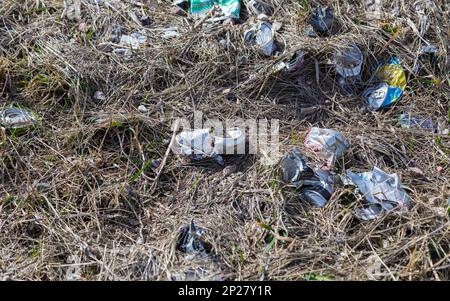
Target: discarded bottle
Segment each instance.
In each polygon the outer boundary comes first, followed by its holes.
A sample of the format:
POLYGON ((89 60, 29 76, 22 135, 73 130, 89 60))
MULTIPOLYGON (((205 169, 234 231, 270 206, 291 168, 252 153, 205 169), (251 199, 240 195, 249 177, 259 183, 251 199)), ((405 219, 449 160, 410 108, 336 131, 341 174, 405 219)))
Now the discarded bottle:
POLYGON ((312 26, 315 32, 320 35, 328 35, 331 31, 334 21, 334 15, 333 8, 331 7, 318 7, 313 10, 310 20, 309 21, 309 22, 312 26))
POLYGON ((333 187, 334 181, 333 175, 327 171, 318 169, 315 171, 308 166, 306 162, 306 158, 302 155, 298 149, 295 149, 290 153, 285 154, 280 165, 282 174, 282 178, 284 182, 290 183, 296 186, 298 190, 300 199, 316 207, 324 207, 327 203, 334 191, 333 187))
POLYGON ((396 208, 407 209, 412 204, 412 200, 404 190, 398 174, 393 174, 389 175, 375 166, 372 171, 361 173, 355 173, 351 171, 347 171, 347 176, 350 181, 350 184, 356 186, 364 198, 367 203, 364 207, 358 208, 355 212, 357 216, 363 220, 369 220, 377 218, 384 212, 390 212, 396 208))
POLYGON ((254 45, 258 45, 261 53, 267 56, 271 56, 275 49, 274 40, 274 34, 272 30, 272 25, 267 22, 261 22, 252 28, 248 30, 244 33, 244 39, 247 44, 252 46, 254 45))
POLYGON ((305 146, 311 149, 316 152, 318 152, 325 156, 327 160, 326 167, 331 168, 335 160, 343 156, 347 151, 350 145, 342 134, 334 130, 330 129, 322 129, 317 127, 313 127, 308 133, 305 140, 305 146))
POLYGON ((201 240, 201 237, 204 233, 204 229, 200 228, 195 225, 194 221, 193 219, 189 225, 181 228, 179 236, 177 242, 177 249, 182 252, 188 254, 200 254, 202 257, 206 257, 207 255, 205 248, 201 240))
POLYGON ((379 82, 375 87, 366 89, 363 93, 363 97, 368 101, 370 109, 375 110, 384 108, 392 104, 400 98, 406 88, 406 76, 400 61, 397 57, 392 57, 376 71, 376 77, 379 82))
POLYGON ((0 112, 0 124, 7 129, 14 129, 12 130, 20 129, 24 129, 33 126, 39 119, 37 115, 33 112, 24 108, 10 107, 0 112))
POLYGON ((417 128, 429 130, 434 132, 438 132, 438 127, 433 122, 431 118, 425 118, 414 116, 406 112, 407 113, 402 113, 398 115, 398 122, 401 127, 409 129, 410 128, 417 128))

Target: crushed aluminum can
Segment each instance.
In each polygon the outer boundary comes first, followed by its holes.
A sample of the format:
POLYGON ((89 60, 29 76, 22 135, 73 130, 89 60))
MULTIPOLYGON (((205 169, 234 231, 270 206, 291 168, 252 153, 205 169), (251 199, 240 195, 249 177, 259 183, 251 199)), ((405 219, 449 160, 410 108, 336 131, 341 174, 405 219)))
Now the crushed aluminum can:
POLYGON ((177 249, 182 252, 188 254, 199 254, 203 257, 206 257, 207 255, 205 248, 201 240, 201 237, 204 233, 204 229, 196 226, 193 219, 189 225, 181 228, 179 236, 177 242, 177 249))
POLYGON ((29 110, 22 108, 15 107, 11 107, 4 110, 0 112, 0 124, 6 128, 15 130, 16 129, 22 129, 33 126, 38 120, 38 116, 33 112, 29 110))
POLYGON ((350 145, 342 134, 332 129, 322 129, 317 127, 313 127, 308 133, 305 139, 305 146, 316 152, 318 152, 326 157, 327 161, 326 167, 331 168, 335 160, 343 156, 347 151, 350 145))
POLYGON ((320 208, 325 206, 330 198, 334 190, 333 186, 334 182, 334 177, 330 172, 319 169, 314 170, 306 164, 306 159, 297 148, 290 153, 285 154, 280 164, 282 174, 282 178, 284 182, 292 184, 297 187, 299 198, 304 201, 316 207, 320 208))
POLYGON ((176 141, 180 149, 180 153, 195 161, 199 161, 208 158, 212 158, 220 165, 224 166, 224 161, 222 155, 234 154, 236 148, 245 152, 245 133, 238 128, 233 128, 226 131, 227 137, 216 136, 210 133, 209 129, 199 129, 192 131, 183 131, 176 136, 176 141))
POLYGON ((347 176, 351 184, 357 187, 359 192, 363 195, 366 202, 365 206, 356 210, 355 212, 357 216, 363 220, 368 220, 377 218, 384 212, 390 212, 397 208, 408 209, 413 202, 403 188, 399 177, 396 173, 390 175, 375 166, 372 171, 361 173, 355 173, 351 171, 347 171, 347 176))
POLYGON ((262 0, 250 0, 248 4, 247 5, 247 10, 251 13, 255 15, 264 14, 268 16, 272 15, 273 11, 273 7, 268 3, 262 0))
POLYGON ((406 88, 406 76, 400 61, 398 58, 394 57, 390 59, 377 70, 376 77, 379 82, 376 86, 366 89, 363 93, 363 97, 368 101, 370 109, 375 110, 384 108, 390 105, 396 101, 402 96, 403 92, 406 88))
POLYGON ((274 39, 274 35, 271 24, 267 22, 261 22, 252 28, 248 30, 244 33, 244 38, 245 42, 249 45, 258 45, 261 53, 267 56, 271 56, 275 49, 274 39))
POLYGON ((309 21, 309 22, 312 26, 315 32, 321 35, 325 35, 329 33, 333 25, 334 21, 334 15, 333 8, 331 7, 318 7, 313 10, 310 20, 309 21))

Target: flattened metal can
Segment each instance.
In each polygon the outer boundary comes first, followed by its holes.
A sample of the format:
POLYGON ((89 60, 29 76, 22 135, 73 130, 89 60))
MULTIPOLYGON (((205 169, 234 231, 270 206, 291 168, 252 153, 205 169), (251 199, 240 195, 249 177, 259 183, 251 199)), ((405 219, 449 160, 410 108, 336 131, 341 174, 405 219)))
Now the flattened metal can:
POLYGON ((396 101, 402 96, 404 91, 406 88, 406 75, 399 59, 395 57, 389 59, 386 63, 379 67, 376 73, 376 77, 379 82, 376 86, 366 89, 363 93, 363 97, 368 101, 370 109, 376 110, 384 108, 390 105, 396 101))

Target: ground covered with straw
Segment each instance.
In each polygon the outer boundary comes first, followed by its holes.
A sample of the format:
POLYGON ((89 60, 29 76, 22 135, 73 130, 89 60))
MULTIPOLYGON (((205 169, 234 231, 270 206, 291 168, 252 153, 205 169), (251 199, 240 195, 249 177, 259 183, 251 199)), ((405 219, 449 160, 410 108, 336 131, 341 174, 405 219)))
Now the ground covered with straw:
POLYGON ((0 4, 0 108, 13 104, 31 109, 42 118, 37 125, 20 134, 13 134, 2 127, 0 134, 0 279, 51 280, 323 280, 449 280, 450 246, 448 200, 450 196, 450 142, 448 131, 436 133, 420 129, 405 129, 397 125, 397 114, 405 111, 431 118, 443 128, 448 127, 450 117, 447 62, 448 40, 448 4, 438 0, 426 12, 429 27, 422 21, 411 1, 383 1, 383 15, 373 18, 365 1, 335 0, 321 2, 334 7, 337 27, 329 37, 307 36, 309 15, 318 1, 273 0, 274 12, 269 18, 282 24, 275 37, 280 53, 268 58, 244 43, 243 33, 257 19, 241 6, 241 20, 235 24, 221 24, 206 30, 188 17, 172 13, 172 1, 140 0, 81 0, 80 12, 68 11, 66 1, 2 0, 0 4), (222 120, 237 118, 279 120, 281 153, 297 147, 314 161, 303 142, 306 131, 314 125, 341 131, 350 143, 350 150, 334 168, 334 173, 343 175, 349 169, 362 173, 376 167, 400 176, 406 191, 415 201, 409 212, 392 212, 372 221, 362 221, 355 217, 353 209, 359 202, 345 203, 346 188, 338 187, 327 205, 319 209, 305 205, 281 181, 277 165, 262 165, 263 155, 229 156, 223 168, 212 162, 192 162, 167 151, 172 136, 171 125, 176 118, 191 118, 194 111, 201 111, 206 118, 222 120), (369 111, 361 96, 379 60, 393 54, 401 59, 407 75, 407 89, 400 100, 385 110, 369 111), (362 82, 354 96, 342 94, 331 59, 334 50, 348 42, 357 43, 364 55, 362 82), (179 229, 193 220, 206 231, 201 239, 208 245, 208 256, 204 258, 186 256, 176 248, 179 229), (114 30, 119 24, 124 35, 140 31, 148 40, 127 58, 115 52, 114 30), (306 64, 294 74, 274 73, 272 67, 299 48, 307 49, 306 64), (419 49, 426 41, 438 47, 438 64, 415 71, 419 49), (180 36, 167 38, 162 28, 177 27, 180 36), (141 21, 143 15, 150 16, 150 25, 141 21), (149 112, 137 109, 143 104, 149 112))

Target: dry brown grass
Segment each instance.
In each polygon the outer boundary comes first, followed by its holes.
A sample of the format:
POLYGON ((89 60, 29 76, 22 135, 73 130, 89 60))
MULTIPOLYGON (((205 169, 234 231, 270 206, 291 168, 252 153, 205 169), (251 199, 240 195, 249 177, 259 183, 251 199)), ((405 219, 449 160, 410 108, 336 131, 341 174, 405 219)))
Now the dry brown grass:
POLYGON ((421 40, 406 21, 418 25, 417 16, 410 1, 384 1, 386 9, 399 2, 399 16, 387 15, 380 22, 366 20, 364 5, 357 1, 344 0, 324 1, 333 5, 340 25, 339 32, 328 38, 313 39, 304 34, 308 10, 305 1, 274 0, 276 11, 272 18, 284 23, 276 39, 287 47, 283 58, 300 46, 309 50, 306 66, 294 76, 269 76, 267 70, 281 58, 264 58, 243 43, 242 34, 251 19, 245 12, 242 24, 221 26, 209 32, 198 30, 183 17, 169 14, 170 1, 140 1, 110 1, 110 6, 97 6, 82 0, 82 21, 94 29, 91 36, 78 32, 78 21, 61 20, 62 1, 2 0, 0 6, 0 105, 15 103, 30 107, 44 119, 40 125, 17 137, 0 132, 0 279, 64 280, 70 267, 80 267, 78 278, 88 280, 155 280, 178 279, 297 280, 319 275, 335 279, 428 280, 448 280, 450 263, 449 215, 446 206, 450 193, 449 167, 450 137, 417 130, 400 129, 395 125, 396 113, 407 110, 446 124, 449 110, 447 73, 448 9, 444 1, 434 1, 438 8, 429 15, 431 23, 425 38, 440 48, 440 70, 430 70, 431 77, 415 76, 412 69, 421 40), (393 213, 373 222, 360 222, 353 216, 352 207, 342 203, 343 189, 339 189, 324 209, 308 209, 283 187, 275 167, 261 166, 258 155, 230 159, 225 170, 212 165, 191 164, 170 153, 159 180, 155 185, 156 171, 146 167, 146 162, 164 157, 171 134, 170 126, 175 117, 191 117, 194 110, 202 111, 207 117, 223 120, 234 117, 280 119, 280 135, 283 151, 297 146, 306 152, 301 139, 312 124, 338 129, 351 142, 351 150, 335 171, 343 175, 347 169, 366 171, 376 166, 399 175, 416 204, 411 211, 402 215, 393 213), (403 98, 389 109, 374 113, 364 110, 361 98, 341 96, 333 67, 328 62, 333 51, 343 41, 352 41, 360 45, 365 57, 363 80, 368 81, 378 58, 394 53, 401 58, 408 72, 408 89, 403 98), (207 231, 204 238, 212 247, 212 257, 206 260, 189 260, 175 248, 179 228, 193 219, 207 231), (149 40, 144 48, 134 51, 132 60, 125 61, 111 52, 110 34, 114 24, 122 24, 125 34, 143 29, 149 40), (258 222, 288 233, 288 240, 278 239, 270 249, 265 240, 269 233, 258 222), (182 34, 180 38, 164 40, 157 28, 176 25, 182 34), (423 169, 428 179, 415 179, 408 170, 409 166, 423 169), (144 12, 155 22, 144 29, 136 20, 144 12), (97 89, 105 92, 106 100, 96 101, 92 96, 97 89), (227 50, 221 48, 218 41, 228 37, 232 46, 227 50), (146 103, 150 114, 138 113, 137 106, 146 103), (399 27, 398 34, 390 35, 383 27, 399 27), (256 81, 240 86, 253 74, 257 74, 256 81), (441 79, 439 86, 429 83, 430 79, 441 79), (231 98, 221 93, 231 87, 231 98), (70 261, 74 255, 81 261, 70 261), (303 75, 303 83, 295 80, 303 75))

